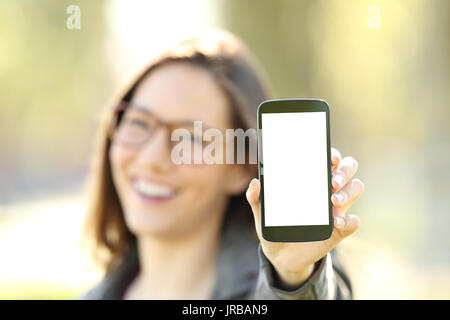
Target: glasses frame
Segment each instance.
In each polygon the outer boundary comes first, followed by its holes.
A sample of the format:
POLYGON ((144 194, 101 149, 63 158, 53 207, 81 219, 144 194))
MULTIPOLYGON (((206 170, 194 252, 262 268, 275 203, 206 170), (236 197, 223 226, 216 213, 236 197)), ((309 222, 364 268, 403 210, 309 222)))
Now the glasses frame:
MULTIPOLYGON (((152 113, 146 108, 137 104, 132 103, 127 101, 120 101, 113 109, 113 113, 111 121, 108 130, 108 137, 111 142, 114 142, 115 135, 122 119, 126 111, 130 109, 130 108, 134 108, 152 117, 155 121, 155 125, 153 134, 147 132, 147 137, 143 141, 131 146, 135 148, 142 146, 150 140, 155 131, 161 127, 167 128, 167 140, 169 145, 173 144, 170 138, 171 134, 174 130, 178 129, 184 125, 193 125, 195 120, 183 121, 171 122, 165 121, 159 118, 152 113)), ((211 129, 212 127, 204 124, 202 120, 202 131, 205 129, 211 129)), ((202 144, 204 143, 203 138, 203 131, 202 134, 202 144)))

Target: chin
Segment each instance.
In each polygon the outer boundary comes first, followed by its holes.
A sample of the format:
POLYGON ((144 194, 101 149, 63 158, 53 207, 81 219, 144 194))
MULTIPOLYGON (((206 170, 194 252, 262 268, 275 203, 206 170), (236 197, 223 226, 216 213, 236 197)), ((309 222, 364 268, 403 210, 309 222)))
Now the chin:
POLYGON ((174 221, 173 217, 168 217, 166 213, 162 216, 160 216, 149 214, 144 215, 140 213, 135 212, 130 214, 127 214, 125 218, 127 227, 129 228, 132 233, 138 237, 143 236, 172 236, 178 233, 183 225, 183 221, 174 221))

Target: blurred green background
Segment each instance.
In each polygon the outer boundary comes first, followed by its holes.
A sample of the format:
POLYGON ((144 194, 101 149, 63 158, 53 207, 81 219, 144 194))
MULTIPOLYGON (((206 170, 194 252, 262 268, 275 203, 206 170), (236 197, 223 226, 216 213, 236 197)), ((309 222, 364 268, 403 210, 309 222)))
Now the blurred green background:
POLYGON ((0 298, 5 299, 69 299, 78 297, 99 280, 102 275, 87 262, 79 248, 80 229, 85 207, 85 183, 92 146, 92 138, 102 110, 114 94, 154 55, 179 40, 208 28, 222 28, 232 31, 243 39, 265 67, 278 98, 323 98, 331 105, 332 145, 340 150, 343 156, 351 155, 358 160, 360 168, 357 175, 366 185, 365 193, 349 211, 361 217, 362 225, 357 233, 340 245, 340 251, 354 283, 356 299, 385 299, 450 298, 450 243, 448 234, 450 219, 450 0, 374 0, 272 1, 268 0, 176 1, 29 1, 1 0, 0 6, 0 298), (72 3, 81 9, 81 29, 69 29, 66 23, 71 14, 65 11, 72 3))

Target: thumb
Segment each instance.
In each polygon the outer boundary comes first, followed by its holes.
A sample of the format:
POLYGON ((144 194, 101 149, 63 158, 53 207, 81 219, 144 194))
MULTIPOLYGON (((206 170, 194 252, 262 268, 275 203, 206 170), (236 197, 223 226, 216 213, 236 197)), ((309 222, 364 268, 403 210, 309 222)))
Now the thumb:
POLYGON ((260 182, 257 178, 253 178, 250 183, 246 193, 246 197, 252 209, 255 221, 255 224, 257 228, 258 229, 260 222, 260 182))

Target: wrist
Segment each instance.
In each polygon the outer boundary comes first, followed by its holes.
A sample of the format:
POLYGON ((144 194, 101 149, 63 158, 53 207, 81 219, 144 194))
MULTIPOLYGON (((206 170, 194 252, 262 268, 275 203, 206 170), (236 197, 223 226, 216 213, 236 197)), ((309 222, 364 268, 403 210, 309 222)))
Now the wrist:
POLYGON ((302 270, 298 272, 294 272, 284 271, 275 267, 274 268, 276 273, 275 277, 278 283, 281 288, 287 290, 291 290, 295 289, 299 287, 310 278, 315 268, 315 263, 309 265, 302 270))

